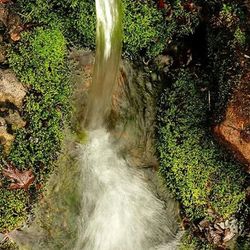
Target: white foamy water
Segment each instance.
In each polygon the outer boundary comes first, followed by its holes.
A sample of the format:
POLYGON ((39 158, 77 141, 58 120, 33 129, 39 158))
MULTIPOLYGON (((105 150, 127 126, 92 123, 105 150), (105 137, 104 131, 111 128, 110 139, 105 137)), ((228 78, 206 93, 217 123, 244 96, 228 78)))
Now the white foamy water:
POLYGON ((118 157, 117 153, 111 141, 110 136, 104 129, 101 129, 90 132, 89 137, 89 143, 86 145, 79 145, 79 161, 82 171, 81 175, 82 207, 80 217, 78 235, 75 250, 130 250, 169 249, 173 250, 176 249, 176 244, 175 229, 171 228, 175 221, 174 215, 166 213, 163 202, 156 198, 139 172, 129 167, 124 159, 118 157))

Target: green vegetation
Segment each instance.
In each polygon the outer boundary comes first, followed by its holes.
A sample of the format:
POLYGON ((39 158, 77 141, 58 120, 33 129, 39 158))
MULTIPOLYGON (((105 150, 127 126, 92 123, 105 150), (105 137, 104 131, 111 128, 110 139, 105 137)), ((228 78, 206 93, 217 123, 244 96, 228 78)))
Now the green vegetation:
MULTIPOLYGON (((135 57, 142 55, 148 58, 152 58, 158 55, 166 48, 167 44, 175 38, 179 38, 193 33, 195 28, 199 22, 197 10, 193 12, 186 10, 180 1, 174 1, 171 6, 173 15, 167 14, 165 10, 158 10, 155 2, 150 0, 141 1, 122 0, 124 13, 123 17, 124 31, 124 54, 135 57)), ((76 45, 93 48, 95 47, 95 6, 94 1, 90 0, 80 1, 81 0, 69 1, 68 0, 58 1, 54 0, 50 1, 34 0, 31 1, 17 0, 18 9, 22 14, 26 22, 37 22, 41 25, 47 25, 53 22, 62 23, 63 32, 70 42, 76 45), (56 11, 51 12, 52 9, 56 11)))
POLYGON ((47 29, 38 28, 31 33, 24 33, 22 40, 14 50, 9 54, 9 61, 11 66, 21 81, 29 87, 29 92, 24 109, 24 116, 28 123, 27 127, 17 132, 15 142, 9 156, 16 166, 23 167, 32 166, 35 171, 43 169, 43 171, 50 169, 50 165, 56 158, 61 142, 63 121, 67 120, 67 115, 70 108, 68 99, 70 92, 69 81, 68 76, 69 72, 65 60, 67 51, 66 48, 66 42, 63 35, 60 30, 60 27, 47 29))
POLYGON ((182 237, 181 242, 181 244, 179 250, 212 250, 213 248, 212 246, 207 244, 203 242, 197 238, 194 238, 191 232, 190 231, 186 231, 182 237))
MULTIPOLYGON (((57 157, 61 145, 62 137, 62 129, 67 119, 70 110, 69 99, 70 90, 69 81, 69 71, 66 65, 66 42, 59 28, 52 27, 50 28, 37 28, 31 32, 23 33, 22 41, 11 50, 9 54, 9 62, 18 77, 29 89, 23 109, 23 116, 27 123, 26 127, 15 131, 15 140, 8 158, 18 169, 32 169, 35 174, 37 183, 42 184, 47 178, 53 167, 53 162, 57 157)), ((0 226, 0 231, 9 231, 22 225, 27 218, 28 211, 31 205, 36 198, 37 191, 33 188, 30 194, 22 190, 7 190, 8 183, 4 183, 4 186, 0 190, 1 215, 0 226)))
POLYGON ((72 152, 72 147, 75 147, 74 140, 75 142, 75 136, 68 131, 65 136, 65 142, 62 146, 62 154, 59 158, 56 164, 57 166, 49 181, 48 181, 46 190, 44 193, 43 202, 36 206, 33 211, 35 215, 35 219, 29 229, 22 232, 28 236, 36 231, 37 233, 36 237, 31 237, 29 242, 23 242, 21 249, 30 249, 41 250, 45 249, 62 250, 66 250, 73 249, 76 240, 77 232, 78 217, 75 215, 79 214, 81 195, 79 192, 79 178, 80 172, 78 165, 73 157, 70 157, 70 152, 72 152))
POLYGON ((1 213, 0 222, 0 228, 6 232, 10 231, 18 227, 19 227, 27 220, 28 214, 27 208, 29 199, 27 193, 24 192, 26 191, 21 190, 17 190, 13 191, 7 190, 1 188, 0 191, 0 215, 1 213))
POLYGON ((181 202, 187 216, 192 219, 198 219, 211 216, 211 212, 224 218, 228 218, 239 210, 239 205, 244 199, 244 194, 242 191, 242 186, 244 179, 239 167, 233 161, 225 160, 226 152, 221 152, 213 141, 209 136, 207 125, 205 98, 199 91, 200 86, 194 75, 182 70, 177 75, 170 89, 166 89, 161 97, 159 114, 158 118, 159 122, 159 139, 158 148, 161 168, 161 172, 166 178, 166 182, 170 188, 181 202))
POLYGON ((239 27, 235 30, 234 35, 234 37, 236 44, 243 46, 246 44, 246 36, 245 32, 243 32, 239 27))
POLYGON ((19 250, 19 248, 15 243, 10 240, 6 240, 2 243, 1 244, 1 249, 6 250, 19 250))
POLYGON ((243 28, 246 21, 246 17, 239 5, 233 3, 221 4, 219 12, 214 14, 211 18, 211 21, 208 26, 207 38, 208 42, 208 60, 209 58, 208 69, 209 74, 208 79, 212 85, 211 87, 214 91, 215 106, 213 110, 216 115, 218 121, 222 120, 226 104, 232 93, 233 88, 238 85, 242 75, 244 74, 241 64, 239 54, 239 50, 244 50, 247 44, 246 41, 246 36, 243 28))

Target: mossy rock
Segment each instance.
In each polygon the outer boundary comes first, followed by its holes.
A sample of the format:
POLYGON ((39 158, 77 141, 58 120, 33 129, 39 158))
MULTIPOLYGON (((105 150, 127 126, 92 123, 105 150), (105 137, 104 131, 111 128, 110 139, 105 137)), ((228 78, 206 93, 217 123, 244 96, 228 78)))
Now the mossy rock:
POLYGON ((209 134, 207 115, 207 107, 205 103, 205 98, 199 90, 200 86, 194 75, 186 71, 181 70, 176 76, 171 88, 165 90, 161 97, 159 108, 158 123, 159 121, 159 138, 158 149, 160 161, 160 171, 166 177, 166 182, 181 203, 187 216, 193 219, 199 219, 205 217, 210 217, 211 209, 215 216, 220 216, 227 219, 238 211, 240 205, 244 200, 245 195, 243 191, 244 175, 237 164, 233 160, 227 159, 226 152, 222 152, 213 140, 209 134))

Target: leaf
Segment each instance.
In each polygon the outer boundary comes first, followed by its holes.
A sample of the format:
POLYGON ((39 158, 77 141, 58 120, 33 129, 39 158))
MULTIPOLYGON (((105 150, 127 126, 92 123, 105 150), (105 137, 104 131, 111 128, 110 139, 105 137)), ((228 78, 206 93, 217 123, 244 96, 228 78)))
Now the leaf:
POLYGON ((34 174, 33 174, 32 170, 19 171, 18 169, 13 166, 9 164, 6 169, 3 170, 3 175, 8 178, 12 180, 10 181, 13 181, 13 183, 11 183, 9 187, 11 190, 16 189, 24 189, 27 191, 32 183, 34 182, 35 178, 34 174))
POLYGON ((4 3, 3 4, 10 2, 10 0, 0 0, 0 3, 4 3))

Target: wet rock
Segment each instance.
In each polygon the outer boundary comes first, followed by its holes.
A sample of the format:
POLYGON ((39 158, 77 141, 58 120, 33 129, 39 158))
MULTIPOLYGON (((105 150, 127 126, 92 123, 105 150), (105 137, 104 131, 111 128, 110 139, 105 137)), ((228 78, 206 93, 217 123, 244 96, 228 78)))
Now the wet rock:
POLYGON ((6 118, 5 116, 5 121, 12 126, 13 131, 14 130, 25 127, 26 123, 21 117, 19 113, 16 111, 12 111, 14 110, 10 111, 8 116, 6 118))
POLYGON ((158 167, 158 163, 155 154, 155 145, 154 145, 156 106, 155 101, 156 92, 158 91, 157 85, 152 80, 152 76, 155 80, 158 76, 146 73, 145 69, 133 65, 127 61, 124 61, 121 69, 118 83, 115 88, 112 100, 112 106, 111 113, 109 117, 111 131, 116 138, 122 138, 121 150, 127 156, 126 158, 129 164, 136 167, 149 167, 157 169, 158 167))
POLYGON ((14 105, 18 108, 21 108, 23 103, 24 98, 26 94, 26 90, 22 84, 23 83, 19 82, 14 74, 11 70, 0 70, 0 102, 3 103, 10 103, 14 105))
MULTIPOLYGON (((152 80, 149 72, 145 72, 145 68, 133 65, 127 61, 123 61, 118 78, 117 86, 115 86, 111 102, 111 109, 106 118, 108 128, 114 138, 121 141, 119 151, 124 158, 125 156, 127 161, 131 166, 146 168, 148 167, 156 169, 158 168, 158 163, 155 151, 155 127, 156 105, 155 101, 159 85, 155 84, 152 80)), ((75 114, 75 119, 73 123, 77 131, 80 124, 76 122, 80 120, 84 120, 84 107, 86 107, 86 103, 89 86, 91 85, 93 72, 93 54, 86 52, 73 51, 69 58, 76 60, 77 73, 80 75, 75 76, 76 86, 77 91, 73 97, 73 101, 76 107, 82 107, 75 114)))
POLYGON ((83 67, 87 66, 88 65, 92 65, 94 61, 94 57, 92 52, 90 51, 86 51, 82 50, 72 49, 69 56, 69 59, 71 59, 75 62, 77 62, 78 66, 83 67))

